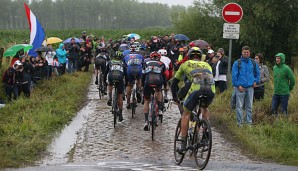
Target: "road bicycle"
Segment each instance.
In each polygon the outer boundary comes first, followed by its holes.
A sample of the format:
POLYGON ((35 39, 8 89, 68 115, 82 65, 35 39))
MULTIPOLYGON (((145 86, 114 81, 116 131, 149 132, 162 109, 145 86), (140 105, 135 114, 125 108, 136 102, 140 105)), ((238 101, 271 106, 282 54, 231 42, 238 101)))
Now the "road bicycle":
POLYGON ((189 152, 191 158, 193 156, 195 160, 196 166, 200 169, 204 169, 207 165, 208 164, 211 153, 212 145, 212 133, 211 126, 209 121, 205 119, 201 119, 199 115, 200 115, 201 111, 200 107, 206 96, 202 95, 199 98, 198 102, 197 111, 196 109, 191 112, 191 115, 189 121, 189 126, 187 138, 186 137, 187 143, 187 151, 182 153, 179 150, 182 143, 181 132, 181 117, 179 120, 177 124, 175 133, 174 142, 174 151, 175 163, 179 165, 180 164, 181 164, 183 160, 185 155, 189 152))
POLYGON ((154 141, 155 131, 155 130, 157 126, 157 118, 159 118, 161 122, 162 121, 161 117, 163 116, 159 115, 158 111, 159 111, 157 100, 155 94, 156 89, 156 85, 150 85, 150 87, 154 90, 151 93, 150 99, 149 114, 149 122, 148 126, 149 128, 149 132, 151 129, 151 135, 152 141, 154 141))
POLYGON ((120 109, 119 111, 118 100, 118 94, 117 87, 118 81, 114 81, 112 82, 114 89, 114 91, 112 103, 112 108, 113 120, 114 128, 116 127, 117 119, 117 118, 119 115, 120 109))
POLYGON ((135 82, 137 77, 136 76, 135 74, 134 77, 132 92, 132 103, 129 105, 131 105, 132 113, 132 117, 133 119, 136 112, 137 102, 137 96, 136 98, 137 91, 136 84, 135 82))

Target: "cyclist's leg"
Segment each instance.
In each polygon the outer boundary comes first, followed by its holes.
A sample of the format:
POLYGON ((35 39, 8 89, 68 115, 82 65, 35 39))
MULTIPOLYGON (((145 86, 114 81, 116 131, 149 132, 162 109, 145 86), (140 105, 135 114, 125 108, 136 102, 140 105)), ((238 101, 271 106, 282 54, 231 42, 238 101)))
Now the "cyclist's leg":
POLYGON ((128 81, 126 89, 126 92, 127 104, 126 108, 129 109, 130 109, 130 105, 131 101, 130 102, 132 89, 133 84, 131 79, 130 81, 130 77, 128 77, 128 81))
POLYGON ((141 83, 142 81, 141 80, 142 76, 141 72, 137 75, 136 80, 136 90, 137 102, 140 103, 141 101, 141 92, 140 91, 141 87, 141 83))
POLYGON ((107 88, 108 90, 108 100, 107 105, 110 106, 112 105, 112 91, 113 87, 112 83, 112 79, 109 75, 108 81, 109 83, 107 88))
POLYGON ((98 85, 98 79, 99 69, 99 65, 95 64, 94 63, 95 68, 94 73, 95 71, 95 78, 96 76, 95 84, 98 85))
POLYGON ((159 115, 162 115, 163 104, 162 101, 162 93, 161 88, 162 88, 160 85, 158 88, 157 86, 155 90, 157 91, 155 93, 158 106, 158 109, 159 115))

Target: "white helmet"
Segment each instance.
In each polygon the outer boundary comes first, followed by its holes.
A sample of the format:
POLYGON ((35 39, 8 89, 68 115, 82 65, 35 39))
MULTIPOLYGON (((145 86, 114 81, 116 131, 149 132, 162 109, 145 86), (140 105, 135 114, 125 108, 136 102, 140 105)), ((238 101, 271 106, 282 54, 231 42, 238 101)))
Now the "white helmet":
POLYGON ((167 50, 165 49, 161 49, 157 51, 159 52, 158 53, 162 56, 166 56, 167 54, 167 50))

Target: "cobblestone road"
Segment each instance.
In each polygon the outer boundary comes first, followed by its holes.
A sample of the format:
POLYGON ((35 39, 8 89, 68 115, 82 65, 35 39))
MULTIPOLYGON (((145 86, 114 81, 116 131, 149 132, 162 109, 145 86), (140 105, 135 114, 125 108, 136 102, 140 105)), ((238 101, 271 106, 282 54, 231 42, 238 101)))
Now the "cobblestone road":
MULTIPOLYGON (((83 127, 78 133, 73 158, 73 162, 80 162, 106 160, 155 160, 174 161, 173 154, 173 139, 176 123, 180 117, 177 106, 173 105, 164 115, 164 119, 163 124, 157 127, 155 141, 152 141, 150 132, 143 131, 144 118, 141 104, 137 108, 137 116, 134 118, 131 117, 131 110, 124 109, 124 120, 122 123, 118 123, 115 129, 113 127, 113 116, 110 111, 110 107, 106 106, 107 98, 106 96, 100 101, 98 97, 96 86, 92 83, 88 97, 90 101, 88 109, 91 111, 83 127)), ((213 128, 213 142, 212 153, 210 161, 225 161, 234 162, 257 163, 259 162, 254 161, 241 154, 240 150, 227 141, 213 128)))

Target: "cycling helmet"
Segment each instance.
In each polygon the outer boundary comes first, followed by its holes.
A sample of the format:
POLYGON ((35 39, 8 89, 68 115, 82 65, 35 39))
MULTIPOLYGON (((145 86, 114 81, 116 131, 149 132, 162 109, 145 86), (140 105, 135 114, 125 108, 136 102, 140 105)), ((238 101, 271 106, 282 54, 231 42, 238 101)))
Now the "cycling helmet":
POLYGON ((159 52, 154 51, 150 53, 150 58, 156 60, 160 60, 161 56, 161 54, 157 53, 159 52))
POLYGON ((167 50, 165 49, 161 49, 157 51, 159 52, 158 53, 162 56, 166 56, 167 54, 167 50))
POLYGON ((200 48, 196 47, 193 47, 189 50, 188 55, 190 59, 193 59, 194 55, 197 55, 200 59, 202 55, 202 50, 201 52, 200 48))
POLYGON ((131 45, 129 49, 131 52, 135 52, 137 50, 137 46, 133 44, 134 45, 131 45))
POLYGON ((114 58, 118 59, 122 59, 123 55, 121 51, 116 51, 115 54, 114 58))

